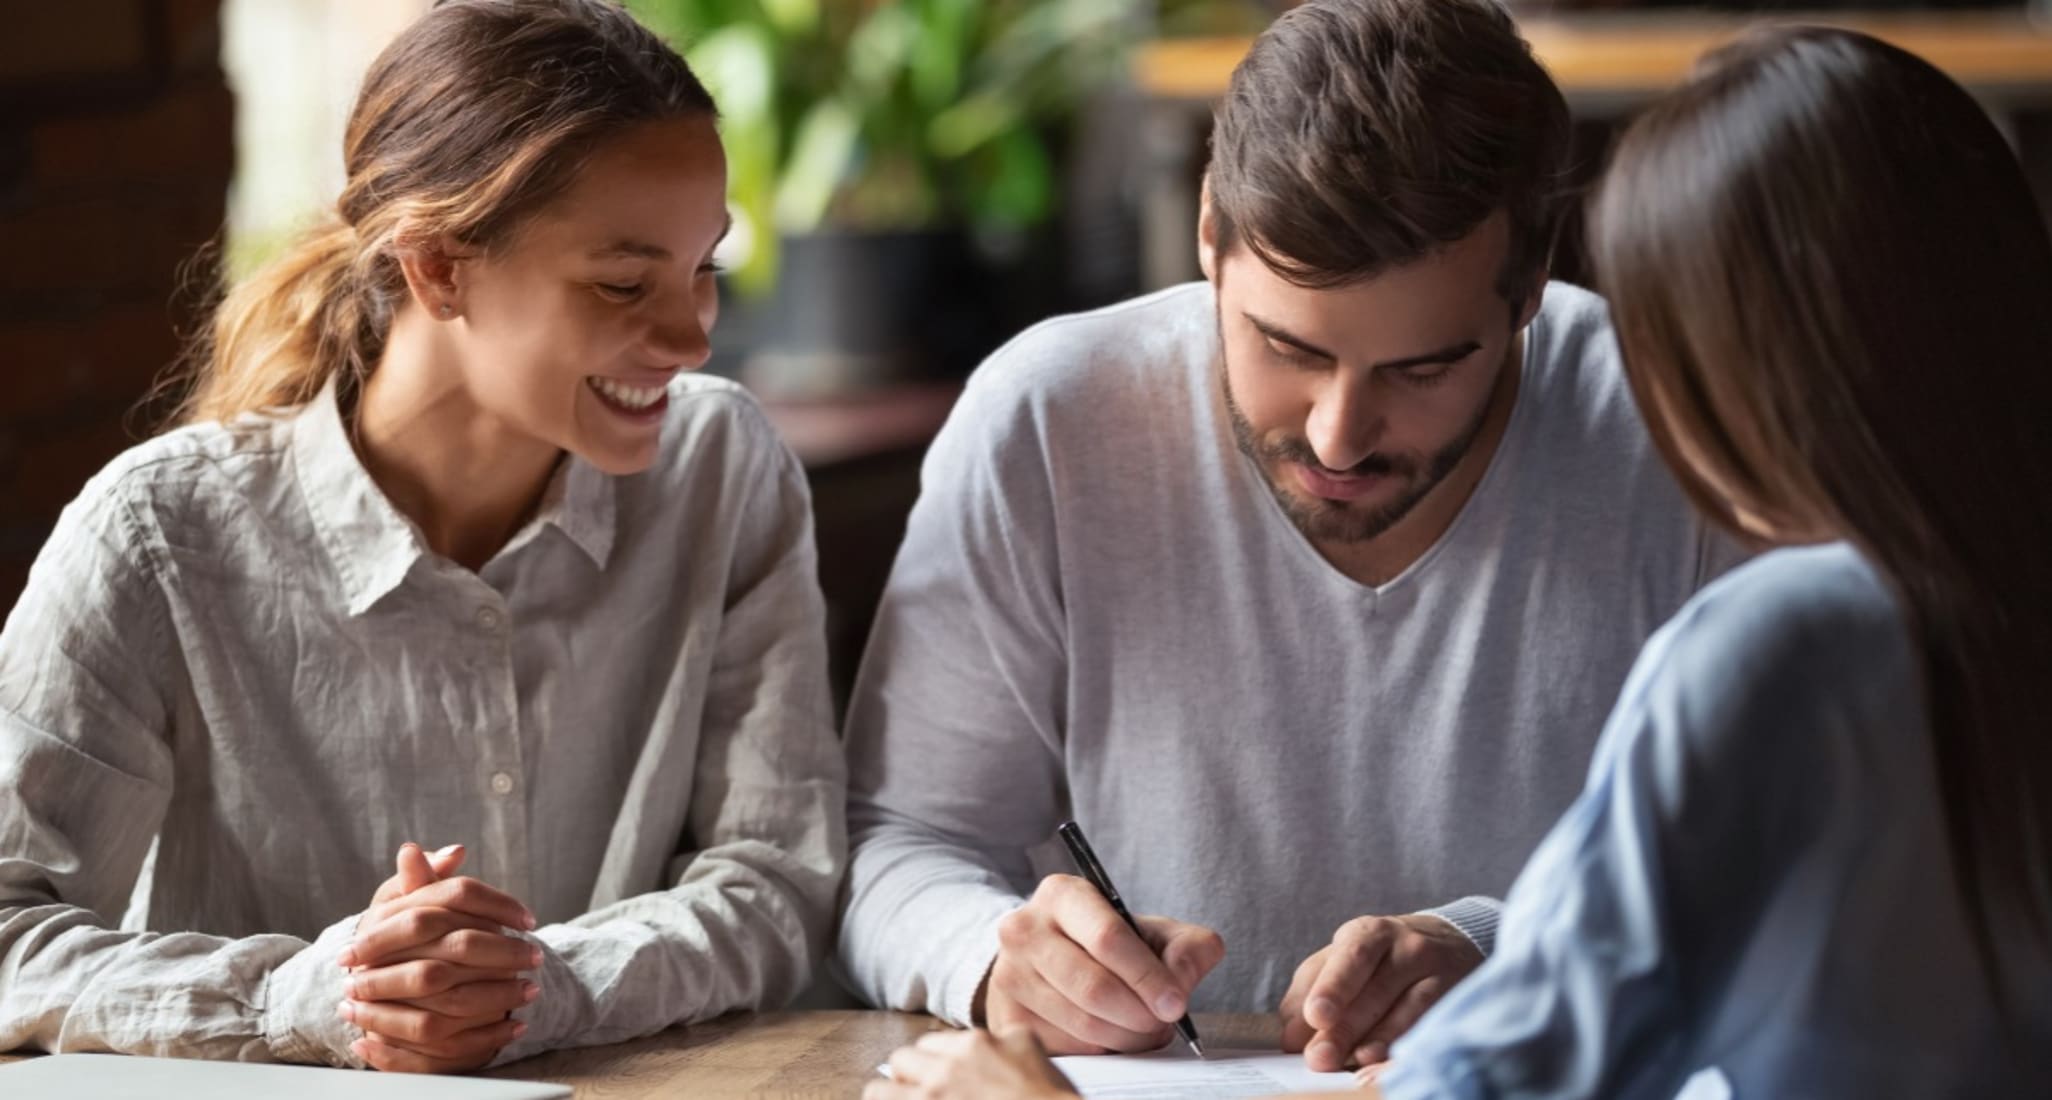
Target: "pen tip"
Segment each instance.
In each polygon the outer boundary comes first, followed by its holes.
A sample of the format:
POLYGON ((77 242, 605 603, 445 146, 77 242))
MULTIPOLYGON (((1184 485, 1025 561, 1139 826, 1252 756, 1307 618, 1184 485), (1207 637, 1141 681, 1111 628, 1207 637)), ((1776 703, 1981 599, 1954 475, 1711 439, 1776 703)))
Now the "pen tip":
POLYGON ((1200 1060, 1205 1059, 1206 1056, 1200 1042, 1193 1039, 1190 1043, 1191 1048, 1200 1060))

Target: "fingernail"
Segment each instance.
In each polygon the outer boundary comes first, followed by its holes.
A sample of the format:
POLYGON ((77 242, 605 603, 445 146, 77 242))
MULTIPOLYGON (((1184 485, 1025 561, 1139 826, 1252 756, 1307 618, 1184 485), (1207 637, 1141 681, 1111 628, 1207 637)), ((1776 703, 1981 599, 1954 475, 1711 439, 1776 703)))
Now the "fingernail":
POLYGON ((533 948, 530 954, 530 968, 537 968, 541 966, 543 959, 543 952, 538 948, 533 948))
POLYGON ((1321 1040, 1308 1047, 1306 1053, 1307 1060, 1336 1065, 1340 1063, 1340 1053, 1337 1045, 1328 1040, 1321 1040))
POLYGON ((358 999, 357 980, 355 976, 351 975, 345 977, 344 986, 345 996, 350 1000, 358 999))
POLYGON ((1165 991, 1158 996, 1154 1006, 1156 1017, 1166 1021, 1172 1021, 1180 1017, 1183 1011, 1183 1000, 1181 996, 1173 991, 1165 991))
POLYGON ((356 1017, 356 1008, 353 1002, 345 1000, 338 1003, 338 1014, 344 1019, 353 1023, 356 1017))
POLYGON ((527 1025, 523 1022, 515 1021, 512 1033, 514 1038, 519 1038, 525 1035, 528 1029, 527 1025))
POLYGON ((367 1044, 365 1040, 360 1039, 351 1041, 349 1048, 351 1052, 361 1059, 368 1060, 367 1048, 367 1044))
POLYGON ((1337 1005, 1333 1000, 1327 997, 1321 997, 1311 1001, 1306 1010, 1306 1019, 1317 1018, 1312 1023, 1329 1022, 1337 1011, 1337 1005))
POLYGON ((354 947, 344 949, 337 961, 340 968, 347 970, 356 965, 356 955, 354 947))
POLYGON ((449 844, 440 849, 434 854, 434 858, 438 861, 442 861, 447 859, 454 855, 462 846, 459 844, 449 844))
POLYGON ((1374 1042, 1363 1045, 1358 1051, 1359 1059, 1365 1067, 1384 1063, 1388 1058, 1388 1049, 1386 1045, 1380 1042, 1374 1042))
POLYGON ((533 1002, 538 996, 540 991, 538 985, 531 981, 523 981, 521 990, 523 1002, 533 1002))
POLYGON ((532 931, 537 928, 537 919, 531 911, 523 911, 523 926, 525 930, 532 931))

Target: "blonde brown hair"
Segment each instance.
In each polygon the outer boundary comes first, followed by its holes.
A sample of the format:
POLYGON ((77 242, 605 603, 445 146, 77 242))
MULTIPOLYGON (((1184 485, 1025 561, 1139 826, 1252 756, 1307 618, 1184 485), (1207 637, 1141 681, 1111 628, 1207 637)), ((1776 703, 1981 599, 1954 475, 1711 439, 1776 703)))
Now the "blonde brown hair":
POLYGON ((1689 84, 1648 112, 1628 131, 1594 206, 1590 243, 1601 286, 1610 298, 1629 379, 1658 446, 1698 504, 1729 528, 1738 526, 1727 492, 1751 512, 1843 533, 1894 587, 1915 643, 1956 884, 1991 984, 2001 993, 1997 929, 2047 942, 2052 930, 2044 877, 2052 855, 2052 580, 2043 558, 2052 537, 2052 374, 2044 362, 2052 337, 2052 243, 2022 170, 1998 130, 1964 89, 1926 62, 1863 34, 1814 27, 1762 31, 1712 56, 1689 84))
POLYGON ((276 260, 228 291, 168 384, 183 392, 177 422, 228 421, 246 413, 303 406, 333 377, 346 386, 361 384, 379 357, 406 287, 395 253, 410 244, 447 239, 481 250, 503 244, 522 222, 566 190, 587 154, 607 138, 636 123, 715 112, 710 96, 682 59, 613 0, 444 0, 397 38, 372 65, 350 117, 345 138, 346 182, 333 213, 276 260))

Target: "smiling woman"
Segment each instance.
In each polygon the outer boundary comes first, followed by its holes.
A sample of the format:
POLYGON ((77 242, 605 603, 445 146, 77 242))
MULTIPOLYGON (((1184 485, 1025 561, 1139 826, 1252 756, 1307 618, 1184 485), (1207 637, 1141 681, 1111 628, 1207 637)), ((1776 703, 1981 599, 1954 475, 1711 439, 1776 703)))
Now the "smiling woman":
POLYGON ((370 71, 347 129, 347 182, 331 219, 228 294, 188 362, 182 425, 115 460, 66 511, 0 640, 0 1046, 316 1062, 410 1071, 463 1071, 555 1047, 608 1042, 793 996, 821 955, 843 859, 842 764, 830 724, 807 490, 800 470, 744 392, 688 372, 704 363, 718 307, 711 254, 727 230, 724 161, 711 100, 682 60, 610 0, 445 0, 393 42, 370 71))

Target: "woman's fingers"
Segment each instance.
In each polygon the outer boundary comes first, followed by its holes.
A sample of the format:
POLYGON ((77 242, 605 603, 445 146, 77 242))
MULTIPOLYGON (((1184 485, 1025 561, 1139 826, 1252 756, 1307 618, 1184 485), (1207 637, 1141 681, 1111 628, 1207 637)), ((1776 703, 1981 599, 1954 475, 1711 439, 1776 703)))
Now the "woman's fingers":
MULTIPOLYGON (((394 956, 466 930, 519 943, 506 936, 501 925, 492 921, 447 909, 422 907, 401 909, 385 917, 366 921, 359 929, 351 946, 345 949, 339 960, 343 967, 372 966, 400 960, 394 956)), ((517 964, 507 968, 522 969, 522 965, 517 964)), ((459 963, 467 960, 450 959, 459 963)))
POLYGON ((483 1018, 445 1016, 396 1002, 369 1002, 343 1001, 338 1007, 338 1014, 364 1031, 418 1053, 439 1057, 458 1057, 503 1045, 511 1037, 503 1037, 496 1045, 489 1042, 493 1036, 504 1036, 510 1026, 525 1027, 507 1018, 504 1010, 483 1018))
POLYGON ((472 983, 514 979, 514 972, 473 967, 432 959, 425 959, 361 970, 345 977, 345 993, 355 1000, 409 1000, 436 996, 472 983))
POLYGON ((487 1018, 498 1017, 525 1007, 539 996, 539 986, 531 980, 506 979, 493 981, 471 982, 439 994, 405 1000, 401 1002, 439 1015, 468 1018, 487 1018))
POLYGON ((400 880, 401 894, 410 893, 438 881, 438 877, 419 845, 410 842, 401 845, 396 858, 396 877, 400 880))
POLYGON ((438 960, 472 968, 514 972, 538 969, 542 962, 542 949, 535 944, 497 932, 465 928, 425 942, 391 951, 377 958, 364 958, 365 964, 388 965, 418 960, 438 960))
POLYGON ((486 1066, 501 1049, 525 1033, 525 1025, 514 1021, 500 1021, 462 1034, 454 1040, 440 1044, 414 1044, 386 1034, 369 1032, 351 1045, 351 1049, 373 1067, 381 1071, 436 1074, 468 1072, 486 1066))
POLYGON ((538 926, 534 914, 515 898, 474 878, 458 876, 441 879, 374 907, 366 915, 369 920, 383 920, 410 908, 445 908, 516 929, 531 930, 538 926))

